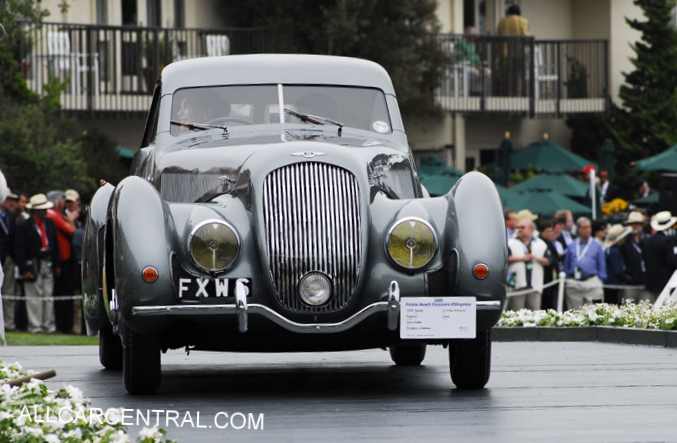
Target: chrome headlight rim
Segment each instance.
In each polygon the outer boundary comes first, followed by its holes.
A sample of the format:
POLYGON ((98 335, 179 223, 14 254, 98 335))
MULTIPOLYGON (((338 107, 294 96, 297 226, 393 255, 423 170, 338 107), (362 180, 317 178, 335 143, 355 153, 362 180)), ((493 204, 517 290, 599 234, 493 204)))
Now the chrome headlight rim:
POLYGON ((232 268, 238 260, 241 250, 241 238, 237 229, 230 223, 221 219, 208 219, 199 223, 192 228, 187 240, 187 251, 194 265, 199 269, 210 274, 218 274, 226 271, 232 268), (191 247, 193 239, 200 229, 209 224, 220 224, 230 229, 233 233, 236 240, 236 252, 230 264, 222 268, 217 269, 213 269, 203 266, 194 256, 192 247, 191 247))
POLYGON ((421 272, 428 268, 439 252, 439 243, 437 231, 433 227, 428 221, 422 218, 414 216, 409 216, 398 219, 392 223, 386 234, 384 244, 385 255, 391 263, 399 269, 403 270, 410 273, 421 272), (423 224, 429 229, 432 234, 434 247, 434 251, 429 260, 422 266, 414 268, 403 266, 396 261, 390 254, 389 249, 390 242, 393 231, 401 224, 408 221, 414 221, 423 224))
POLYGON ((333 282, 330 276, 324 272, 315 270, 306 272, 298 281, 297 286, 297 292, 302 302, 309 306, 314 307, 320 307, 325 305, 331 301, 333 294, 333 282), (323 278, 328 285, 328 294, 326 299, 320 303, 312 303, 307 300, 304 296, 302 292, 302 285, 305 280, 315 276, 319 276, 323 278))

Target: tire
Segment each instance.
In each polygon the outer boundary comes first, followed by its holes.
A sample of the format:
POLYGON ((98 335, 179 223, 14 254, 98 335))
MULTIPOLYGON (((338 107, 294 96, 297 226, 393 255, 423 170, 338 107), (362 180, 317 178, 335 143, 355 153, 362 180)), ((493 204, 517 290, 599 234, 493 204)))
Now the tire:
POLYGON ((452 381, 458 389, 476 390, 483 389, 489 380, 491 369, 491 343, 490 330, 478 332, 477 338, 470 340, 459 341, 449 346, 450 373, 452 381))
POLYGON ((123 347, 123 378, 125 387, 128 393, 133 395, 148 394, 154 394, 160 386, 161 378, 161 354, 159 344, 151 337, 141 336, 130 331, 125 334, 125 341, 123 347))
POLYGON ((120 338, 112 330, 111 326, 107 324, 99 329, 99 360, 103 367, 108 370, 121 370, 123 363, 123 352, 120 338))
POLYGON ((408 344, 406 345, 397 345, 389 347, 390 357, 397 366, 419 366, 425 358, 426 350, 426 344, 408 344))

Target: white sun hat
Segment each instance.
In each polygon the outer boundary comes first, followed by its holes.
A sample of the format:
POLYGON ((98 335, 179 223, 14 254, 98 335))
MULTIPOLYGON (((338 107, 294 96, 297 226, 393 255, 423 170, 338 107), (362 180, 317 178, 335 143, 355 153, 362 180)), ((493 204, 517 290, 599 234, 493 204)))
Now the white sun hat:
POLYGON ((671 228, 677 221, 677 217, 673 217, 670 211, 661 211, 656 214, 651 218, 651 222, 650 224, 652 229, 658 232, 666 230, 671 228))

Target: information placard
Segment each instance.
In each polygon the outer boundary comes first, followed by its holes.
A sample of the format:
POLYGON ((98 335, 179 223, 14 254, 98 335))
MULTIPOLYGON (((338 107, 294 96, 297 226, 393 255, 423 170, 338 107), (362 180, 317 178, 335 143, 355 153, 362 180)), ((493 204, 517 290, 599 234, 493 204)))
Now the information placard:
POLYGON ((402 297, 400 301, 400 338, 405 339, 439 339, 466 338, 471 339, 476 337, 476 299, 472 297, 402 297))

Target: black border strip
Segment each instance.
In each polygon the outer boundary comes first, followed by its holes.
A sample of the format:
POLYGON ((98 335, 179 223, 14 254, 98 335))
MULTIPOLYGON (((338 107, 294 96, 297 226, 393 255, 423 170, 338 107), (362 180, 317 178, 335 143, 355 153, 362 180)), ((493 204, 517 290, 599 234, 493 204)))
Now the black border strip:
POLYGON ((592 326, 590 327, 496 327, 492 329, 492 339, 497 342, 520 341, 571 341, 615 343, 642 345, 661 346, 669 348, 677 348, 677 331, 613 327, 603 326, 592 326))

